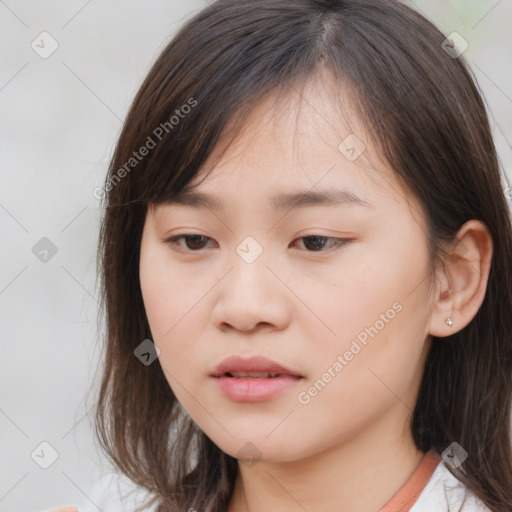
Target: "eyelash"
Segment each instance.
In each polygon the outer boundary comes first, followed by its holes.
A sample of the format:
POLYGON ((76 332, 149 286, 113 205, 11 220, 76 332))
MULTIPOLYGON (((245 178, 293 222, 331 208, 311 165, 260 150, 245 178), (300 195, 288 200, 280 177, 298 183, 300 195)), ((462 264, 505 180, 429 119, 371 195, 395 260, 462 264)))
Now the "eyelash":
MULTIPOLYGON (((184 249, 178 245, 181 239, 186 239, 192 237, 200 237, 212 240, 211 238, 204 235, 196 234, 182 234, 166 239, 165 242, 169 245, 175 247, 179 247, 179 251, 187 252, 192 253, 194 252, 199 253, 204 249, 195 250, 189 249, 184 249)), ((318 238, 316 239, 334 240, 335 242, 330 249, 338 250, 351 241, 351 239, 346 239, 316 235, 310 235, 298 238, 297 240, 311 239, 318 238)), ((322 248, 321 250, 313 251, 307 251, 305 252, 316 253, 328 252, 322 248)))

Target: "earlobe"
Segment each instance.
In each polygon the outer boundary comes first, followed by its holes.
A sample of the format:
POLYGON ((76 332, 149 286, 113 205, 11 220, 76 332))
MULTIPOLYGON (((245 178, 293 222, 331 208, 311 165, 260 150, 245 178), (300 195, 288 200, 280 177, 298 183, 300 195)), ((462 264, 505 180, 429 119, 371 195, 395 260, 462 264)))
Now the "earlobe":
POLYGON ((485 296, 492 258, 493 248, 492 238, 486 225, 480 221, 473 219, 464 224, 456 234, 442 268, 439 272, 435 299, 428 333, 437 337, 445 337, 461 330, 469 324, 480 308, 485 296))

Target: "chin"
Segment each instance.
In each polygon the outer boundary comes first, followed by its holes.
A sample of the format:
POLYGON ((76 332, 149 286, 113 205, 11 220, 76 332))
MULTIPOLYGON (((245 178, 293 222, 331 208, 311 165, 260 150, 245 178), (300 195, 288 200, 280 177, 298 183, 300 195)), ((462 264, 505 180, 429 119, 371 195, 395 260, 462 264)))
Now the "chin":
POLYGON ((248 467, 252 466, 259 462, 276 463, 292 462, 303 457, 296 449, 298 443, 290 442, 290 438, 284 438, 276 435, 272 440, 266 436, 268 432, 264 434, 256 433, 252 436, 246 432, 244 436, 231 438, 228 442, 217 443, 213 438, 212 440, 220 449, 232 457, 237 459, 248 467))

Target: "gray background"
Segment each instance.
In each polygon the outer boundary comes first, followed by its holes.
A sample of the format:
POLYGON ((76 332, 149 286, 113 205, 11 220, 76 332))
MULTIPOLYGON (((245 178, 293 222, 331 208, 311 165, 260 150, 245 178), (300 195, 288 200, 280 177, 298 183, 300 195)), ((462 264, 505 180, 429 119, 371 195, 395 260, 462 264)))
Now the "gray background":
MULTIPOLYGON (((97 321, 96 248, 100 217, 99 202, 92 194, 95 187, 101 186, 123 120, 133 96, 157 54, 162 49, 180 24, 205 5, 205 0, 129 1, 7 1, 0 1, 0 228, 2 236, 0 287, 0 511, 26 512, 73 504, 96 512, 92 487, 99 475, 110 470, 94 445, 90 410, 95 396, 91 386, 98 358, 98 339, 102 328, 97 321), (39 35, 46 30, 58 44, 56 52, 44 59, 30 46, 34 40, 41 52, 50 48, 51 40, 39 35), (50 462, 51 451, 39 444, 45 440, 57 451, 58 457, 48 469, 42 469, 34 460, 50 462), (39 242, 45 236, 57 250, 56 254, 40 252, 49 248, 47 241, 39 242)), ((413 3, 447 34, 457 31, 469 44, 466 53, 490 108, 497 147, 508 176, 512 165, 512 4, 510 0, 471 0, 445 1, 418 0, 413 3)))

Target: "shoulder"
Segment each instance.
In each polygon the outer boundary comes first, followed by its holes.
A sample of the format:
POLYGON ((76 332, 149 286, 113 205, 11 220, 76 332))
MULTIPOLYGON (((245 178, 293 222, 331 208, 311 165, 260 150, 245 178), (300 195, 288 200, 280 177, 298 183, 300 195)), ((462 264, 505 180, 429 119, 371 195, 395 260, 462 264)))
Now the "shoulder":
POLYGON ((432 512, 432 510, 450 512, 492 512, 485 504, 466 488, 464 484, 455 477, 448 469, 442 460, 436 468, 432 476, 416 502, 410 510, 410 512, 432 512))

